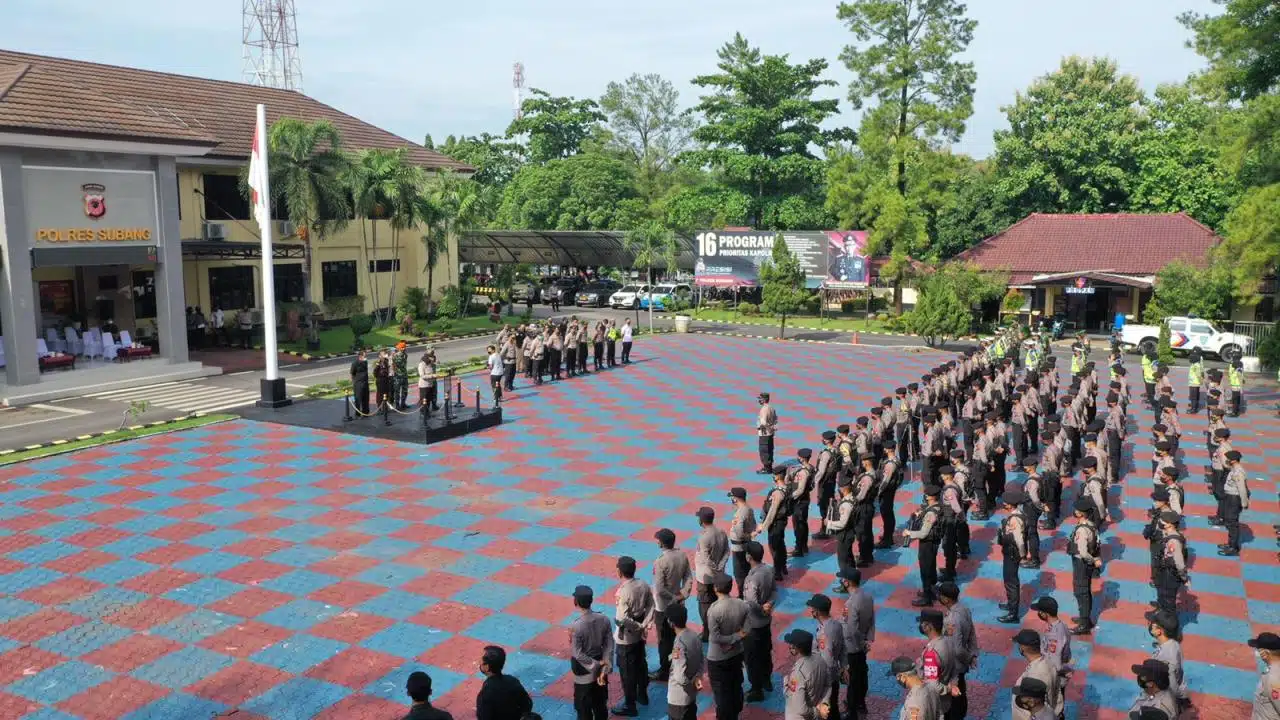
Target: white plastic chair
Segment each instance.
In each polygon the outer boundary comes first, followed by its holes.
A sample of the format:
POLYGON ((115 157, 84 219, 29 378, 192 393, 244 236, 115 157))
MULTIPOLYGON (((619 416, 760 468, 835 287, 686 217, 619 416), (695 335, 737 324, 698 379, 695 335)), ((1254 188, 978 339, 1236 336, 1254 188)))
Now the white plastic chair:
POLYGON ((45 339, 47 340, 47 346, 55 352, 60 352, 64 353, 67 349, 66 344, 59 336, 55 328, 50 327, 46 329, 45 339))
POLYGON ((104 360, 111 361, 116 360, 120 346, 115 341, 111 333, 105 331, 102 335, 102 356, 104 360))
POLYGON ((37 357, 40 358, 46 357, 51 354, 46 343, 45 339, 37 338, 37 357))
POLYGON ((66 343, 69 353, 79 356, 84 354, 84 344, 75 329, 71 327, 67 327, 64 332, 66 339, 66 343))
POLYGON ((0 336, 0 368, 5 367, 5 358, 3 340, 3 336, 0 336))
POLYGON ((84 347, 83 351, 86 358, 102 357, 103 353, 103 345, 100 334, 97 328, 90 328, 86 333, 83 341, 84 347))
POLYGON ((123 348, 130 347, 134 344, 130 334, 128 330, 122 330, 120 333, 120 347, 123 348))

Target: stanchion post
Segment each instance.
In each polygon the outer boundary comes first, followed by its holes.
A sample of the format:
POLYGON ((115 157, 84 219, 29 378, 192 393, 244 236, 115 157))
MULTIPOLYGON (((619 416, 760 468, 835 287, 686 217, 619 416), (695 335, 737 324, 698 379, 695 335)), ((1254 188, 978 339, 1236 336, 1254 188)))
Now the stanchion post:
POLYGON ((392 424, 390 420, 390 403, 384 398, 382 406, 384 422, 385 426, 390 426, 392 424))
POLYGON ((454 383, 455 381, 455 389, 456 407, 460 409, 466 406, 465 405, 462 399, 462 387, 461 378, 455 376, 454 383))
POLYGON ((345 396, 344 401, 344 416, 343 418, 344 422, 351 422, 352 420, 351 410, 353 397, 352 391, 348 391, 345 396))
POLYGON ((477 389, 475 392, 475 408, 477 415, 480 413, 480 391, 477 389))

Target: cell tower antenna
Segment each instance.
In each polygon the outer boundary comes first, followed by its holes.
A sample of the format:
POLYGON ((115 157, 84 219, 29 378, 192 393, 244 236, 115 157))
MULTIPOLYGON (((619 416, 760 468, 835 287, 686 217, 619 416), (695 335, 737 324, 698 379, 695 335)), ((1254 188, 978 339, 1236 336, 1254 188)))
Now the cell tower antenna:
POLYGON ((518 120, 522 118, 522 111, 523 93, 525 86, 524 67, 522 62, 516 61, 513 67, 513 86, 514 108, 514 117, 518 120))
POLYGON ((302 91, 302 77, 294 0, 242 0, 242 36, 244 81, 250 84, 298 91, 302 91))

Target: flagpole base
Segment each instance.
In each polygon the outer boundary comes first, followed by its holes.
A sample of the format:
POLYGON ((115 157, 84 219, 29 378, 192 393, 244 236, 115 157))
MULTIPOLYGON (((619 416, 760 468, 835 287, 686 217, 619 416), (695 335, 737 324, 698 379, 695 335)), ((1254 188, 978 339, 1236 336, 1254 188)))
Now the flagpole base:
POLYGON ((260 386, 261 396, 256 405, 263 408, 279 408, 293 404, 287 393, 285 380, 281 378, 270 380, 264 378, 260 380, 260 386))

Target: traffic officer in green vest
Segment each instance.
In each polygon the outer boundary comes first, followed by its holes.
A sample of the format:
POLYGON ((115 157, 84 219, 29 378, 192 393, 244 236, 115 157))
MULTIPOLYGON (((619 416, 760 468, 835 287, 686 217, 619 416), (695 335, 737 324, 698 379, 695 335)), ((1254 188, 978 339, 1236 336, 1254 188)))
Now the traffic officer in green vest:
POLYGON ((1070 368, 1073 375, 1077 374, 1084 369, 1085 359, 1085 350, 1084 345, 1078 338, 1071 346, 1072 355, 1070 368))
POLYGON ((1203 359, 1200 349, 1196 348, 1190 351, 1188 356, 1189 364, 1188 384, 1189 400, 1189 414, 1193 415, 1197 413, 1200 407, 1201 390, 1204 380, 1204 374, 1203 359))
POLYGON ((1244 381, 1243 366, 1242 361, 1238 358, 1232 361, 1227 371, 1227 377, 1230 388, 1230 413, 1232 417, 1238 417, 1243 413, 1242 402, 1242 394, 1244 381))
POLYGON ((1143 355, 1142 360, 1142 369, 1146 398, 1149 404, 1154 403, 1155 399, 1156 369, 1157 352, 1153 349, 1143 355))

